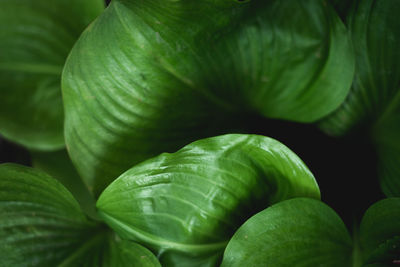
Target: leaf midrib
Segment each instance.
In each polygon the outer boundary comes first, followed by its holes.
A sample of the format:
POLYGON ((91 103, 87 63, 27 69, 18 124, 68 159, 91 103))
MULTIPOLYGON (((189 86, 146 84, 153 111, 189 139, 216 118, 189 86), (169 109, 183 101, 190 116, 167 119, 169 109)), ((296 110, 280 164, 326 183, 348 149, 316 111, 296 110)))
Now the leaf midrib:
POLYGON ((228 243, 229 240, 224 241, 216 243, 203 244, 199 245, 192 244, 188 244, 173 242, 144 232, 129 225, 111 216, 104 212, 99 210, 99 214, 105 219, 105 221, 111 222, 110 225, 114 224, 125 231, 138 238, 146 243, 156 246, 163 249, 167 249, 186 252, 196 254, 215 251, 224 249, 228 243))

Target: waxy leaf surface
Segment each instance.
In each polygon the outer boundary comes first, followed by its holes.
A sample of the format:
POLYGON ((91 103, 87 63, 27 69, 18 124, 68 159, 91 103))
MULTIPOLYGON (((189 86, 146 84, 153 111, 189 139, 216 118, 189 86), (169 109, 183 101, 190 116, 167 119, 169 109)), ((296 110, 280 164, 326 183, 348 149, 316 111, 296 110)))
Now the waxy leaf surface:
POLYGON ((321 122, 320 127, 331 135, 343 135, 359 131, 359 136, 366 134, 369 139, 374 143, 379 159, 379 173, 381 185, 384 193, 388 196, 400 196, 400 58, 400 22, 399 18, 400 10, 400 2, 396 0, 367 0, 363 1, 356 1, 353 9, 349 14, 347 21, 354 48, 356 59, 356 70, 352 88, 345 102, 336 111, 321 122))
POLYGON ((345 98, 350 87, 354 68, 353 56, 345 27, 328 2, 312 0, 265 1, 258 0, 241 2, 228 0, 206 1, 191 0, 177 1, 151 0, 147 1, 115 0, 97 20, 85 31, 71 53, 66 65, 62 83, 66 117, 66 142, 72 159, 81 175, 92 188, 97 195, 113 180, 133 165, 162 152, 172 152, 195 140, 228 132, 240 127, 240 119, 247 119, 255 113, 266 117, 305 122, 312 122, 326 115, 338 107, 345 98))
POLYGON ((85 27, 102 11, 105 3, 101 0, 0 0, 0 134, 8 139, 33 149, 48 150, 53 150, 64 146, 63 129, 63 106, 61 96, 61 75, 64 63, 73 45, 85 27))
POLYGON ((278 203, 260 212, 252 217, 239 228, 228 244, 223 257, 222 267, 249 266, 256 267, 260 266, 281 267, 288 267, 292 266, 301 267, 317 266, 336 267, 352 267, 352 241, 344 224, 338 215, 330 208, 320 201, 302 198, 296 198, 278 203))
POLYGON ((301 160, 289 149, 277 141, 266 137, 254 135, 237 135, 233 134, 199 140, 172 154, 165 153, 135 166, 123 174, 103 192, 97 203, 100 215, 121 237, 136 241, 149 247, 157 253, 163 266, 216 266, 227 243, 237 228, 250 216, 272 204, 282 200, 299 196, 315 198, 319 199, 319 190, 313 176, 301 160))

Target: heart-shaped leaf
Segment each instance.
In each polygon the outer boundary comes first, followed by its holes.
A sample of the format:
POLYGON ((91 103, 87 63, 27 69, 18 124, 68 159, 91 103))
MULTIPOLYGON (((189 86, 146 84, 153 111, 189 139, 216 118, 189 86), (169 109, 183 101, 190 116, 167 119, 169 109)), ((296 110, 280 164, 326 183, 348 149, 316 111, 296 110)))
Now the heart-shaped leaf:
POLYGON ((259 266, 284 267, 294 266, 299 267, 319 266, 334 267, 352 267, 352 241, 344 224, 338 215, 330 208, 321 202, 312 199, 296 198, 278 203, 260 212, 252 217, 239 228, 227 245, 221 267, 250 266, 255 267, 259 266))
POLYGON ((370 207, 365 214, 362 220, 360 228, 360 244, 363 252, 364 262, 367 264, 372 264, 390 266, 396 262, 400 262, 400 198, 390 198, 379 201, 370 207))
POLYGON ((100 215, 121 237, 136 241, 153 249, 159 256, 163 266, 216 266, 228 241, 235 231, 247 218, 271 204, 282 200, 299 196, 319 198, 319 190, 313 176, 301 160, 285 146, 274 140, 266 137, 253 135, 225 135, 197 141, 172 154, 165 153, 135 166, 115 180, 101 195, 97 203, 100 215))
POLYGON ((348 22, 356 56, 356 71, 352 88, 346 100, 339 109, 320 123, 321 128, 332 135, 344 135, 353 131, 359 131, 363 134, 367 133, 375 145, 379 157, 380 167, 380 177, 383 191, 388 196, 400 196, 400 70, 400 21, 398 17, 400 13, 400 2, 396 0, 366 0, 364 1, 356 1, 353 11, 349 15, 348 22))
POLYGON ((156 258, 151 252, 137 244, 127 241, 119 241, 102 226, 87 220, 73 196, 57 181, 41 171, 13 164, 1 164, 0 170, 0 266, 7 266, 107 266, 111 267, 118 266, 122 267, 127 266, 160 266, 156 258))
POLYGON ((277 118, 303 122, 315 121, 338 107, 348 93, 353 75, 353 56, 345 28, 333 9, 327 2, 311 0, 264 1, 198 0, 173 1, 155 0, 147 1, 114 0, 108 8, 82 36, 72 51, 65 68, 62 85, 66 116, 66 142, 72 159, 81 175, 98 195, 114 179, 133 165, 162 152, 173 152, 184 145, 201 138, 227 132, 239 126, 240 118, 247 118, 255 113, 271 118, 277 118))
POLYGON ((65 60, 73 45, 85 27, 102 11, 104 4, 102 0, 2 0, 0 12, 0 134, 13 141, 33 149, 50 150, 64 147, 63 128, 63 108, 61 96, 61 74, 65 60))

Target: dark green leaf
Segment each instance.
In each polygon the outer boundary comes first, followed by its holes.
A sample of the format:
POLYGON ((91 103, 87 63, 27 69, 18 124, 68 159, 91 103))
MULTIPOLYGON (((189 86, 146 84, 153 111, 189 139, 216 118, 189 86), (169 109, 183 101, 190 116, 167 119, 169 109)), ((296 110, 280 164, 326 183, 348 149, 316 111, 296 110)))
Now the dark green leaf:
POLYGON ((79 252, 85 245, 85 240, 91 238, 95 229, 93 224, 87 221, 78 204, 73 197, 59 182, 40 171, 25 167, 12 164, 2 164, 0 169, 0 257, 2 266, 54 266, 60 263, 65 259, 79 252))
POLYGON ((156 258, 151 252, 137 244, 127 241, 121 241, 115 238, 105 230, 104 226, 100 226, 88 221, 80 209, 78 204, 72 196, 59 182, 40 171, 33 169, 13 164, 1 164, 0 169, 0 266, 40 266, 79 267, 100 266, 118 267, 133 266, 160 266, 156 258))
POLYGON ((64 146, 63 129, 63 109, 60 86, 61 74, 65 60, 73 45, 82 31, 101 11, 104 5, 102 0, 12 0, 0 0, 0 133, 8 139, 33 149, 48 150, 58 149, 64 146))
POLYGON ((124 240, 121 240, 117 242, 109 242, 109 250, 105 252, 104 260, 102 266, 107 267, 125 267, 129 266, 148 267, 161 267, 161 266, 155 255, 145 248, 133 242, 124 240))
POLYGON ((343 101, 349 90, 353 74, 353 57, 346 30, 331 6, 322 1, 307 0, 267 1, 195 0, 177 1, 153 0, 149 1, 115 0, 99 18, 81 37, 68 59, 63 76, 63 92, 66 114, 66 141, 73 161, 83 178, 92 185, 96 194, 100 193, 111 181, 134 164, 163 152, 172 152, 195 140, 229 131, 237 127, 241 117, 247 118, 255 113, 271 118, 277 118, 305 122, 312 122, 331 112, 343 101))
POLYGON ((80 253, 75 257, 69 257, 68 260, 57 266, 62 267, 68 266, 72 267, 76 266, 83 267, 126 267, 131 266, 136 267, 162 267, 154 254, 153 254, 147 249, 140 245, 133 242, 119 239, 111 234, 103 233, 96 236, 96 237, 91 244, 87 242, 88 246, 80 253))
POLYGON ((339 109, 320 123, 321 128, 333 135, 344 135, 353 131, 361 131, 374 141, 379 158, 381 183, 384 193, 389 196, 400 196, 400 70, 400 22, 399 18, 400 10, 400 2, 396 0, 367 0, 358 2, 353 11, 349 16, 348 22, 356 56, 356 72, 351 91, 346 100, 339 109))
POLYGON ((289 267, 293 266, 300 267, 320 266, 329 267, 352 267, 352 241, 344 224, 337 214, 322 202, 310 199, 297 198, 278 203, 260 212, 252 217, 239 228, 228 244, 223 257, 222 267, 251 266, 289 267))
POLYGON ((360 228, 360 244, 363 251, 364 259, 367 264, 379 264, 383 265, 385 264, 389 265, 394 263, 395 260, 400 261, 400 198, 389 198, 379 201, 370 207, 365 214, 362 220, 360 228))
POLYGON ((319 190, 313 176, 301 160, 285 146, 274 140, 266 137, 253 135, 225 135, 197 141, 172 154, 166 153, 137 165, 122 175, 107 188, 100 197, 97 204, 100 216, 121 236, 146 245, 158 253, 163 264, 167 266, 215 266, 226 244, 235 231, 247 218, 271 204, 286 199, 298 196, 319 198, 319 190))
POLYGON ((33 151, 31 152, 32 164, 34 168, 39 169, 45 172, 60 181, 72 194, 79 203, 85 212, 92 217, 96 217, 95 205, 95 201, 93 197, 86 186, 83 182, 79 175, 72 164, 66 151, 61 149, 60 151, 50 152, 41 152, 33 151))

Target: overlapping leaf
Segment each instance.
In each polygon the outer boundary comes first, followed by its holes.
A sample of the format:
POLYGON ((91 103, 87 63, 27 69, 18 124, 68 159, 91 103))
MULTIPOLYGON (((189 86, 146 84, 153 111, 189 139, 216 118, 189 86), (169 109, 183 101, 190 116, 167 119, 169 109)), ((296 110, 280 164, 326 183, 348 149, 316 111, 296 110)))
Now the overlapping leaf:
POLYGON ((93 234, 93 225, 87 221, 78 204, 72 196, 60 183, 43 173, 29 168, 11 164, 2 164, 0 168, 0 255, 3 266, 22 266, 27 263, 31 266, 48 266, 57 264, 81 247, 82 240, 89 239, 93 234))
POLYGON ((136 263, 140 266, 160 266, 154 255, 146 249, 137 244, 126 241, 118 241, 102 227, 88 221, 74 198, 59 182, 40 171, 25 167, 12 164, 2 164, 0 168, 0 266, 114 266, 129 266, 125 263, 136 263))
POLYGON ((96 217, 95 205, 95 201, 88 189, 84 184, 82 180, 72 164, 67 153, 65 149, 57 151, 49 152, 41 152, 35 151, 31 152, 32 166, 37 169, 41 170, 47 173, 47 174, 61 182, 72 194, 78 202, 85 213, 92 217, 96 217))
POLYGON ((345 28, 331 6, 323 1, 308 0, 270 1, 233 1, 229 0, 207 1, 115 0, 91 27, 84 33, 71 53, 63 75, 63 93, 66 115, 66 142, 73 161, 80 173, 97 195, 109 183, 132 165, 163 152, 171 152, 194 140, 228 131, 238 126, 238 118, 250 113, 257 113, 267 117, 306 122, 315 121, 335 109, 344 99, 349 89, 353 73, 353 58, 345 28))
POLYGON ((319 198, 319 190, 314 178, 302 161, 284 145, 267 137, 252 135, 225 135, 197 141, 172 154, 165 153, 137 165, 122 175, 108 187, 99 198, 97 205, 101 217, 118 233, 123 237, 145 245, 157 252, 164 266, 216 266, 226 244, 235 231, 247 218, 271 204, 286 199, 298 196, 319 198))
POLYGON ((393 266, 400 261, 400 198, 394 198, 381 200, 370 207, 365 214, 361 223, 359 234, 353 235, 356 239, 352 241, 344 224, 336 213, 322 202, 310 199, 297 198, 278 203, 264 210, 252 217, 239 228, 228 244, 224 254, 222 266, 240 266, 247 265, 256 267, 261 266, 281 267, 288 266, 341 266, 345 267, 376 266, 393 266))
POLYGON ((376 203, 369 208, 362 219, 360 230, 360 244, 363 251, 364 261, 367 264, 385 266, 392 266, 395 262, 400 263, 400 198, 389 198, 384 200, 383 200, 376 203))
POLYGON ((83 30, 101 11, 104 5, 103 0, 54 0, 50 1, 44 0, 0 0, 0 134, 13 141, 31 148, 45 150, 57 149, 64 146, 63 131, 63 110, 61 96, 61 74, 65 60, 75 42, 83 30))
POLYGON ((353 11, 349 15, 348 22, 356 56, 356 69, 355 76, 351 91, 346 100, 340 108, 327 118, 321 122, 321 128, 332 135, 343 135, 353 131, 359 130, 361 134, 367 133, 375 145, 379 157, 381 182, 384 193, 389 196, 400 196, 400 70, 400 21, 398 17, 400 10, 400 2, 396 0, 368 0, 364 1, 357 1, 353 11))
POLYGON ((310 199, 297 198, 278 203, 253 216, 240 227, 227 245, 221 267, 249 266, 256 267, 260 266, 281 267, 291 266, 304 267, 315 266, 338 267, 359 267, 359 265, 353 265, 352 252, 352 241, 344 224, 336 213, 322 202, 310 199))

